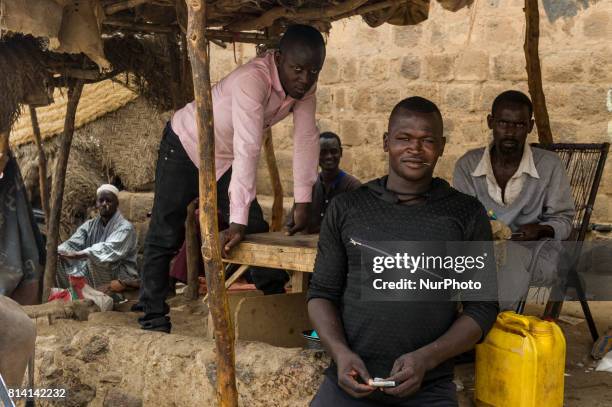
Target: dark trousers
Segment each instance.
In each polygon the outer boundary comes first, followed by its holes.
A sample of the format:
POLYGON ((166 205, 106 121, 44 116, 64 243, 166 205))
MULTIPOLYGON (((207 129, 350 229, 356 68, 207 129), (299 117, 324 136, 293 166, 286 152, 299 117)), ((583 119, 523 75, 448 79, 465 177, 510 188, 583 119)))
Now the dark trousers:
MULTIPOLYGON (((198 169, 189 158, 178 137, 167 123, 159 149, 156 171, 154 203, 149 227, 144 246, 144 260, 140 301, 144 306, 146 320, 169 313, 169 308, 165 302, 169 289, 169 264, 182 245, 185 235, 185 223, 188 204, 198 196, 198 169)), ((271 269, 258 269, 252 275, 255 285, 267 294, 282 292, 285 282, 289 280, 285 271, 271 269)), ((229 199, 228 190, 231 177, 231 167, 217 182, 217 204, 221 224, 229 225, 229 199)), ((251 203, 246 233, 260 233, 269 231, 269 224, 264 220, 261 206, 255 200, 251 203)))
POLYGON ((458 403, 456 393, 456 387, 452 381, 437 382, 423 387, 414 395, 404 400, 396 399, 387 403, 363 398, 357 399, 350 396, 343 390, 330 378, 326 376, 317 393, 311 402, 310 407, 373 407, 385 405, 404 407, 457 407, 458 403))

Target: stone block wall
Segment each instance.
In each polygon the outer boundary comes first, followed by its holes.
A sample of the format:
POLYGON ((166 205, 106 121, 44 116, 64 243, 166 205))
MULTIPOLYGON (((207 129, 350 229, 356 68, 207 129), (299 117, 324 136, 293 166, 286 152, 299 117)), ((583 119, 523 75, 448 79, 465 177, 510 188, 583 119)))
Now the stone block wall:
MULTIPOLYGON (((375 29, 368 27, 359 17, 334 23, 328 39, 327 58, 318 86, 317 122, 321 130, 338 132, 344 143, 343 168, 364 181, 386 173, 387 163, 382 147, 382 138, 392 106, 404 97, 417 95, 429 98, 439 106, 445 120, 446 150, 436 169, 438 176, 450 179, 455 161, 469 149, 484 145, 490 138, 486 117, 495 96, 508 88, 528 92, 523 47, 525 25, 522 0, 480 0, 471 8, 452 13, 433 2, 428 20, 416 26, 399 27, 386 24, 375 29)), ((612 1, 542 0, 541 5, 541 30, 540 51, 544 86, 554 139, 558 142, 612 142, 612 1)), ((273 128, 276 154, 286 195, 292 194, 292 122, 289 118, 273 128)), ((237 45, 235 50, 213 47, 213 77, 217 79, 255 54, 252 45, 237 45)), ((594 219, 601 222, 612 222, 612 160, 607 166, 596 205, 594 219)), ((258 194, 272 194, 263 158, 259 169, 258 194)), ((535 130, 529 140, 538 141, 535 130)))

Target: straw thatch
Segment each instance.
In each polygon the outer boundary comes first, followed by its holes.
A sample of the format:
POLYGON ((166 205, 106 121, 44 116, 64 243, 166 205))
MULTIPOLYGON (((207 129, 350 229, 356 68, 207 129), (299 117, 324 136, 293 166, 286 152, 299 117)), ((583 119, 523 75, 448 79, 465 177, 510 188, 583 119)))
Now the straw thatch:
POLYGON ((42 63, 41 41, 29 36, 15 35, 0 42, 0 131, 5 131, 11 128, 21 113, 19 105, 23 103, 34 104, 48 104, 51 100, 50 89, 50 78, 42 63))
MULTIPOLYGON (((95 192, 98 186, 106 181, 104 177, 105 172, 96 157, 100 155, 98 145, 88 142, 81 132, 80 136, 75 135, 70 155, 66 176, 66 186, 62 206, 62 214, 60 226, 60 239, 65 240, 88 216, 88 211, 95 203, 95 192)), ((38 169, 38 154, 36 146, 32 144, 23 144, 13 150, 19 164, 27 191, 34 206, 38 207, 40 203, 38 169)), ((59 138, 48 138, 43 144, 48 160, 48 165, 51 171, 55 167, 59 145, 59 138)))
MULTIPOLYGON (((65 87, 69 81, 79 77, 91 83, 116 75, 120 72, 130 72, 136 90, 162 111, 179 106, 192 98, 191 81, 187 66, 184 35, 187 27, 187 9, 184 1, 166 0, 91 0, 76 2, 61 0, 0 0, 0 67, 3 74, 0 78, 0 130, 9 128, 20 114, 19 103, 45 105, 42 89, 57 86, 65 87), (19 33, 35 35, 39 40, 25 37, 19 33)), ((302 23, 314 25, 323 31, 329 31, 331 22, 359 14, 372 27, 386 22, 398 25, 417 24, 428 17, 431 0, 282 0, 207 0, 207 37, 214 41, 231 42, 274 43, 290 23, 302 23)), ((456 10, 471 4, 473 0, 437 0, 445 9, 456 10)))
MULTIPOLYGON (((77 109, 75 127, 78 128, 120 108, 138 97, 138 95, 120 84, 109 80, 85 86, 77 109)), ((54 93, 54 103, 44 107, 37 108, 37 114, 42 138, 44 139, 55 136, 63 131, 67 100, 67 93, 57 88, 54 93)), ((12 147, 35 141, 29 114, 20 117, 11 130, 10 141, 12 147)))
POLYGON ((170 117, 170 113, 160 113, 144 99, 140 98, 124 107, 97 120, 77 132, 78 135, 86 132, 88 138, 97 140, 99 144, 99 155, 97 159, 102 165, 106 173, 125 189, 131 191, 152 190, 155 176, 155 168, 157 160, 157 152, 165 123, 170 117))
POLYGON ((113 68, 118 71, 131 73, 126 82, 133 87, 153 105, 161 111, 173 109, 173 103, 171 85, 172 84, 170 66, 171 62, 169 57, 167 37, 150 35, 144 36, 139 36, 127 34, 114 36, 105 40, 104 45, 105 53, 113 68))
MULTIPOLYGON (((113 182, 131 191, 151 190, 154 181, 157 152, 164 124, 169 117, 169 113, 161 114, 143 98, 139 98, 118 109, 82 126, 75 131, 67 172, 66 186, 63 201, 61 228, 61 237, 65 238, 87 218, 89 209, 94 205, 96 188, 103 182, 113 182)), ((39 203, 38 156, 36 145, 30 143, 15 143, 13 149, 21 168, 26 188, 35 206, 39 203)), ((49 175, 54 173, 59 138, 49 133, 47 128, 43 145, 48 158, 49 175)), ((101 111, 102 106, 96 107, 95 99, 89 99, 90 106, 83 112, 101 111)), ((24 128, 20 140, 32 140, 24 128)), ((106 105, 105 100, 101 97, 99 105, 106 105)), ((93 120, 97 115, 88 115, 93 120)))

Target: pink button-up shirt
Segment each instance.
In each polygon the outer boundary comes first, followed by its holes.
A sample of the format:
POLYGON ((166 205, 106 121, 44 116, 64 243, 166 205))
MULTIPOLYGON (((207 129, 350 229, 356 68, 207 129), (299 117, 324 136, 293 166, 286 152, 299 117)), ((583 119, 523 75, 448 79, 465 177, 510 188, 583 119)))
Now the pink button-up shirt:
MULTIPOLYGON (((261 57, 257 57, 233 71, 212 88, 213 111, 215 134, 215 160, 217 180, 232 166, 232 175, 229 188, 230 208, 230 222, 247 225, 249 208, 256 195, 256 179, 257 165, 262 145, 264 131, 293 112, 294 132, 294 157, 293 161, 294 197, 296 203, 311 202, 312 185, 316 182, 319 151, 319 133, 315 120, 316 103, 315 84, 300 101, 286 95, 282 87, 274 60, 274 55, 271 50, 261 57)), ((171 127, 178 136, 188 155, 197 167, 199 166, 198 139, 195 115, 195 102, 191 102, 175 113, 171 120, 171 127)))

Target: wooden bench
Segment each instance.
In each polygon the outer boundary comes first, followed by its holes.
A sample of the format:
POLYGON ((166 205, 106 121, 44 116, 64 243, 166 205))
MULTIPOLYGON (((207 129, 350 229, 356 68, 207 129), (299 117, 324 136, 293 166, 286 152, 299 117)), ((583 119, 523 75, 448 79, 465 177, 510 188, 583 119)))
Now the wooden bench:
MULTIPOLYGON (((302 235, 286 236, 282 231, 247 235, 243 241, 231 251, 231 256, 222 260, 227 263, 283 269, 293 272, 291 278, 292 292, 303 292, 307 287, 307 275, 313 271, 314 263, 317 249, 318 235, 302 235)), ((249 267, 241 267, 232 277, 238 273, 242 274, 249 267)))

